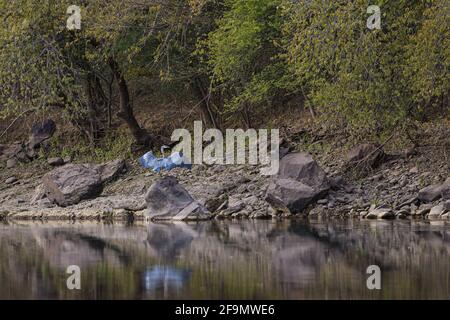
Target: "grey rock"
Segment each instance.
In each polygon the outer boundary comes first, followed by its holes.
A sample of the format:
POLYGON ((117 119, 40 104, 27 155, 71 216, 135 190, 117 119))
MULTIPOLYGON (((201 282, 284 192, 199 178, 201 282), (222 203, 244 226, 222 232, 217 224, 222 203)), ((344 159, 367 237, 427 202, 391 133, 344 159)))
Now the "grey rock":
POLYGON ((228 207, 226 213, 227 215, 232 214, 241 210, 245 208, 246 205, 245 204, 241 199, 235 196, 231 196, 228 200, 228 207))
POLYGON ((280 162, 280 167, 278 175, 278 178, 283 179, 292 179, 307 185, 316 187, 319 189, 324 189, 328 190, 330 186, 324 170, 320 167, 310 154, 303 152, 292 153, 285 156, 280 162))
POLYGON ((145 199, 148 208, 146 216, 152 220, 206 220, 211 218, 212 216, 210 212, 198 202, 194 200, 184 187, 178 183, 178 181, 175 177, 167 176, 153 183, 146 194, 145 199))
POLYGON ((110 162, 97 166, 96 167, 96 168, 100 175, 101 182, 103 183, 107 183, 112 181, 118 177, 126 168, 126 162, 122 159, 117 159, 110 162))
POLYGON ((41 184, 36 187, 33 195, 30 201, 31 204, 37 204, 38 202, 39 201, 45 198, 46 198, 46 193, 45 186, 42 184, 41 184))
POLYGON ((406 216, 410 215, 410 214, 409 210, 402 209, 400 210, 396 213, 396 216, 406 216))
POLYGON ((225 194, 223 194, 218 197, 214 197, 205 201, 205 208, 206 208, 211 212, 215 212, 221 208, 224 203, 228 201, 228 196, 225 194))
POLYGON ((38 207, 45 208, 49 208, 53 206, 52 202, 47 198, 43 198, 45 199, 41 199, 35 202, 37 203, 35 203, 38 207))
POLYGON ((395 218, 395 216, 394 212, 390 209, 384 208, 380 208, 370 211, 366 217, 368 219, 391 219, 395 218))
POLYGON ((407 219, 408 215, 405 214, 400 212, 401 213, 397 213, 396 216, 398 219, 407 219))
POLYGON ((343 188, 345 184, 345 181, 343 177, 341 176, 337 176, 329 179, 330 183, 330 185, 331 189, 335 190, 339 190, 343 188))
POLYGON ((325 173, 313 159, 311 155, 302 152, 300 153, 294 153, 286 155, 280 162, 280 169, 278 175, 272 179, 266 193, 266 201, 271 205, 279 209, 286 207, 293 213, 297 213, 301 211, 310 204, 324 197, 328 192, 330 185, 325 173))
POLYGON ((265 219, 270 218, 270 214, 266 211, 268 210, 259 210, 250 214, 249 217, 253 219, 265 219))
POLYGON ((360 217, 366 217, 368 213, 367 211, 361 211, 359 214, 360 217))
POLYGON ((348 152, 345 166, 350 168, 356 164, 363 162, 367 168, 368 167, 374 168, 382 163, 386 156, 383 150, 379 146, 372 144, 361 144, 354 147, 348 152))
POLYGON ((445 199, 450 199, 450 178, 449 178, 442 184, 435 184, 424 188, 419 191, 418 199, 425 203, 432 202, 441 198, 442 197, 445 199))
POLYGON ((450 212, 450 200, 446 200, 448 201, 445 201, 443 205, 444 205, 445 210, 450 212))
POLYGON ((242 200, 246 205, 248 205, 253 206, 258 204, 259 200, 256 196, 252 195, 251 195, 247 197, 242 200))
POLYGON ((432 205, 430 204, 423 204, 416 210, 414 214, 418 216, 424 216, 429 213, 432 207, 432 205))
POLYGON ((53 157, 55 158, 51 158, 47 159, 47 163, 52 166, 60 166, 64 164, 64 160, 62 158, 58 157, 53 157))
POLYGON ((17 181, 17 178, 15 177, 11 177, 7 179, 6 179, 5 183, 7 184, 11 184, 17 181))
POLYGON ((17 164, 18 163, 17 159, 13 158, 7 160, 7 165, 6 165, 8 169, 14 168, 17 164))
POLYGON ((436 206, 432 207, 428 215, 428 217, 433 218, 439 217, 445 213, 445 209, 443 204, 440 204, 436 206))
POLYGON ((279 199, 281 204, 288 208, 290 212, 297 213, 303 210, 310 204, 316 201, 326 194, 323 190, 319 192, 313 188, 300 182, 290 179, 277 179, 269 185, 267 192, 266 201, 273 206, 279 206, 272 200, 279 199))
POLYGON ((93 198, 99 195, 102 190, 101 177, 98 171, 88 166, 75 164, 67 164, 48 173, 42 178, 47 197, 52 201, 63 207, 79 203, 83 199, 93 198))
POLYGON ((441 190, 442 192, 441 186, 440 184, 436 184, 424 188, 419 191, 419 195, 418 196, 419 200, 425 203, 432 202, 442 197, 441 190))
POLYGON ((444 183, 441 188, 441 195, 444 200, 450 200, 450 176, 444 183))
POLYGON ((399 205, 395 208, 397 209, 402 208, 406 206, 408 206, 416 202, 417 201, 417 197, 413 197, 409 199, 405 201, 404 201, 399 205))

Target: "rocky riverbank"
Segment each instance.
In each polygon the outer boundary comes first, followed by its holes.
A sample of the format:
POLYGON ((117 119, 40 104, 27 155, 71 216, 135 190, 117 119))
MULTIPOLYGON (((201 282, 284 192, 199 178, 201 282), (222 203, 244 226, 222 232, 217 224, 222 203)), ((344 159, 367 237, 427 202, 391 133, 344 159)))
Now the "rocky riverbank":
POLYGON ((260 175, 259 168, 254 166, 196 165, 191 170, 176 168, 169 172, 155 173, 144 170, 135 162, 118 160, 98 165, 64 164, 62 160, 55 164, 53 159, 44 164, 35 162, 1 170, 0 205, 0 218, 5 219, 26 219, 45 220, 68 219, 95 220, 110 219, 173 219, 184 220, 301 217, 308 216, 334 218, 391 219, 448 219, 450 215, 450 184, 448 164, 429 164, 426 155, 414 152, 387 155, 379 147, 365 144, 356 146, 340 161, 314 160, 310 154, 293 150, 282 159, 279 176, 269 177, 260 175), (362 167, 357 176, 354 169, 362 167), (53 170, 54 165, 62 165, 53 170))

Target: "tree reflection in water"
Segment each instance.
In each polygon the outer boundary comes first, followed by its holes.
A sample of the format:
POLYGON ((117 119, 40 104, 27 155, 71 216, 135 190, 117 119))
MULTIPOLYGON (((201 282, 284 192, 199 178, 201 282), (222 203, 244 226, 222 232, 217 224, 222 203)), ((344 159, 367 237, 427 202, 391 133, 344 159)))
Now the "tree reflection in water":
POLYGON ((307 299, 316 298, 341 299, 356 298, 373 299, 384 298, 403 299, 450 298, 450 227, 446 222, 376 221, 215 221, 189 224, 175 223, 140 225, 78 223, 12 224, 0 224, 0 299, 32 299, 36 298, 53 299, 244 299, 307 299), (382 272, 382 290, 369 291, 366 287, 366 268, 372 264, 380 265, 382 272), (67 265, 79 265, 82 273, 82 290, 68 291, 65 284, 67 265))

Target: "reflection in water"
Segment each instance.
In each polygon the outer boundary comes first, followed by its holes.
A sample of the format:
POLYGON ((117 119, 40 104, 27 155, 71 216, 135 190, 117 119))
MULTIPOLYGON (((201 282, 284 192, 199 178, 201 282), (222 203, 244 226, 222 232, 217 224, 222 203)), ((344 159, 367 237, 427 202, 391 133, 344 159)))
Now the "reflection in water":
POLYGON ((238 299, 426 299, 431 298, 450 299, 450 225, 444 222, 378 221, 291 221, 215 221, 190 224, 176 223, 137 225, 63 223, 49 224, 1 224, 0 229, 0 299, 238 299), (366 286, 366 267, 375 264, 381 267, 382 273, 382 290, 368 290, 366 286), (66 288, 66 268, 70 265, 80 265, 82 276, 82 289, 71 291, 66 288))
POLYGON ((145 272, 144 273, 145 290, 152 292, 162 290, 164 297, 166 298, 170 297, 170 293, 173 291, 179 293, 185 284, 189 279, 190 275, 190 271, 185 269, 168 267, 164 266, 156 266, 145 272))

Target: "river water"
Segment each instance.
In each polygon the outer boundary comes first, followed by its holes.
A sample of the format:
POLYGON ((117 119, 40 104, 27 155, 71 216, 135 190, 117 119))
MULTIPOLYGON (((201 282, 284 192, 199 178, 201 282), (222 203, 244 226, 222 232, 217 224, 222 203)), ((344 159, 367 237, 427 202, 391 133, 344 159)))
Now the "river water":
POLYGON ((372 221, 342 220, 320 221, 287 220, 283 221, 218 221, 187 224, 183 223, 148 224, 60 223, 0 223, 0 299, 433 299, 450 299, 450 226, 449 222, 405 221, 372 221), (368 290, 367 285, 367 267, 375 264, 381 269, 381 290, 368 290), (77 265, 81 273, 81 290, 68 290, 67 285, 67 267, 77 265))

